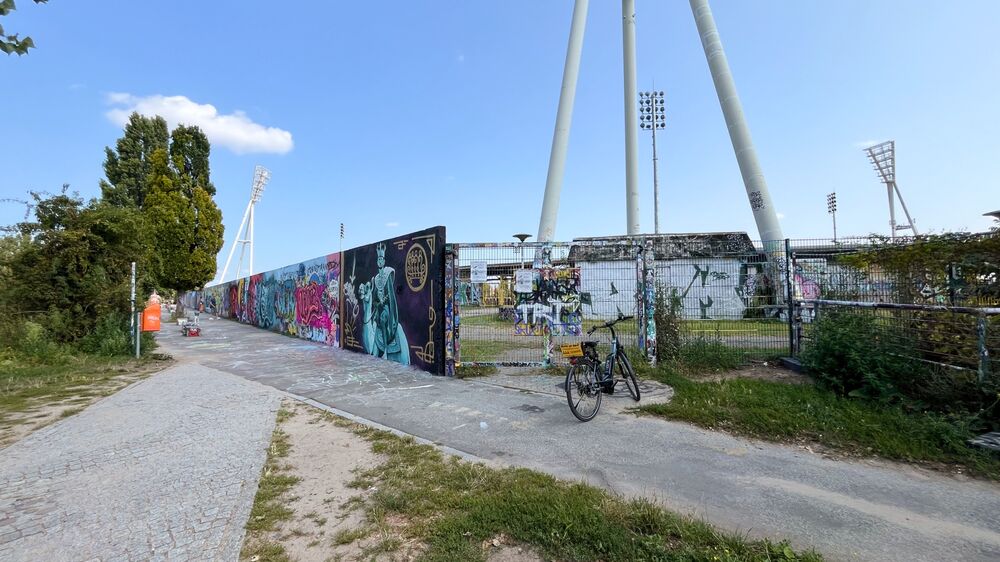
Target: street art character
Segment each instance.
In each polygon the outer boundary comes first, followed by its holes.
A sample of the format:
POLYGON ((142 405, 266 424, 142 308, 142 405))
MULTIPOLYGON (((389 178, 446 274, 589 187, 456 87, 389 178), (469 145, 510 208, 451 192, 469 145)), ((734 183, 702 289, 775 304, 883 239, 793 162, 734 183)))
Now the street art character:
POLYGON ((364 308, 363 343, 367 352, 377 357, 387 358, 405 364, 409 364, 409 350, 406 337, 399 322, 395 290, 395 269, 385 265, 386 245, 380 244, 376 247, 378 272, 370 281, 362 284, 357 291, 364 308))

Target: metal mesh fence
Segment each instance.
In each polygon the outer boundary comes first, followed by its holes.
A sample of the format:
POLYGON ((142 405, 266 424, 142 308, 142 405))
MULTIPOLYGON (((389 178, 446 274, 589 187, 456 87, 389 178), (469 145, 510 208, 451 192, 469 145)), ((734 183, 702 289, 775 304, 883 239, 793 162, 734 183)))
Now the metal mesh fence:
MULTIPOLYGON (((636 315, 636 267, 632 243, 605 245, 618 258, 605 263, 577 262, 581 244, 565 243, 464 243, 451 245, 458 257, 455 302, 459 310, 460 360, 462 364, 540 364, 548 360, 559 364, 561 355, 551 352, 562 343, 586 339, 602 339, 600 334, 587 338, 586 333, 590 328, 618 315, 636 315)), ((620 341, 627 346, 637 346, 637 330, 634 321, 617 325, 620 341)))
MULTIPOLYGON (((813 325, 824 307, 873 316, 886 341, 899 341, 899 349, 925 360, 971 369, 978 364, 980 322, 976 313, 928 309, 864 308, 863 304, 883 303, 918 306, 979 308, 1000 306, 998 256, 965 255, 952 261, 915 262, 904 267, 893 261, 893 251, 923 242, 910 239, 851 238, 816 240, 753 241, 744 233, 709 233, 699 234, 588 238, 565 243, 487 243, 455 244, 458 256, 455 301, 460 310, 460 362, 522 364, 560 363, 559 344, 584 339, 609 340, 605 330, 587 338, 586 330, 618 315, 638 316, 645 308, 642 293, 644 274, 637 252, 645 246, 655 278, 658 340, 674 335, 680 354, 726 354, 743 362, 796 354, 803 342, 808 342, 813 325), (854 305, 821 305, 817 301, 850 302, 854 305)), ((617 325, 620 342, 629 348, 642 347, 641 319, 617 325)), ((992 343, 999 328, 994 319, 986 320, 986 340, 992 343)))

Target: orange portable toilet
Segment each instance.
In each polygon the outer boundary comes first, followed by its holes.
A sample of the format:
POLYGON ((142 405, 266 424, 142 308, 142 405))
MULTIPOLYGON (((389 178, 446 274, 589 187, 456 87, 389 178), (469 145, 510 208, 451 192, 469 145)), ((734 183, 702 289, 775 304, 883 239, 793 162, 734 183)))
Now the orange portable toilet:
POLYGON ((149 304, 144 310, 142 316, 142 331, 147 332, 156 331, 160 331, 161 308, 157 298, 156 304, 149 304))

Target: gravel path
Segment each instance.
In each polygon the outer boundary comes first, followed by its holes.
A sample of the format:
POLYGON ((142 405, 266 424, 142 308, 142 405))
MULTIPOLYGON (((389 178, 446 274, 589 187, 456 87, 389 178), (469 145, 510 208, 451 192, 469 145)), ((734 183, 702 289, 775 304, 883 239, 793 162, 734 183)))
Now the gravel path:
POLYGON ((267 387, 199 365, 180 364, 96 403, 81 413, 39 431, 0 452, 0 560, 236 560, 279 404, 279 393, 267 387))

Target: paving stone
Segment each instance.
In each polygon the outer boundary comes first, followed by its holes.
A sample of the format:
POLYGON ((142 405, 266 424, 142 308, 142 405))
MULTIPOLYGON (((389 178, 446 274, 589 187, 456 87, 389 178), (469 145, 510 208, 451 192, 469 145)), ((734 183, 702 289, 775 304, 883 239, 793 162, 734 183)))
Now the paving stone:
POLYGON ((0 561, 41 560, 79 561, 92 560, 189 560, 207 556, 214 560, 236 560, 272 429, 281 394, 270 388, 196 364, 180 364, 94 404, 82 412, 36 432, 0 452, 0 561))

